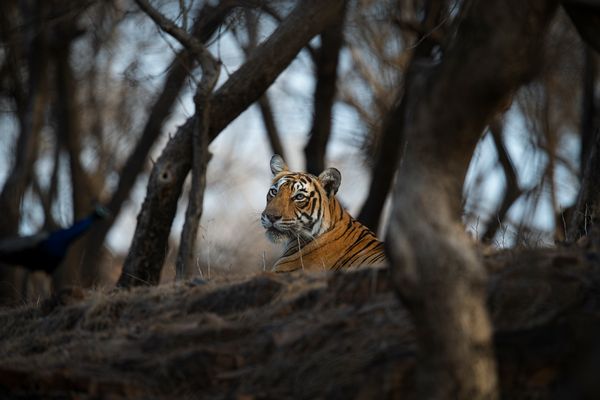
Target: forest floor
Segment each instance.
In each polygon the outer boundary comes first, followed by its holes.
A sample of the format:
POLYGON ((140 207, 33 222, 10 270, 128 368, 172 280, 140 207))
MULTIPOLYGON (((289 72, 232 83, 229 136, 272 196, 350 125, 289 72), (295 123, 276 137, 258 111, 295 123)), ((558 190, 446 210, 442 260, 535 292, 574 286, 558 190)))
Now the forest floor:
MULTIPOLYGON (((395 295, 386 269, 365 269, 349 273, 291 274, 261 274, 245 278, 202 280, 129 290, 100 291, 64 290, 44 302, 0 310, 0 399, 64 398, 143 399, 161 398, 197 399, 361 399, 414 398, 415 363, 417 352, 415 333, 408 314, 395 295)), ((504 399, 600 398, 600 383, 597 378, 600 362, 600 258, 597 253, 576 249, 544 249, 500 252, 483 258, 490 273, 487 298, 495 329, 494 339, 504 399)))

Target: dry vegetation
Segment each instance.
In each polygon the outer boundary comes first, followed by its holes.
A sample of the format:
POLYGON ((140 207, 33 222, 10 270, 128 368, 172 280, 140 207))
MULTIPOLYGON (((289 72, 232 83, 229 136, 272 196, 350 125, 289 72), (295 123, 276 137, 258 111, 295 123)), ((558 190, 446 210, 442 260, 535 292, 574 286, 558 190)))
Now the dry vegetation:
MULTIPOLYGON (((254 399, 279 398, 413 398, 416 343, 412 324, 391 288, 387 271, 367 269, 350 273, 336 274, 258 275, 233 279, 195 280, 156 287, 107 292, 64 290, 48 300, 0 311, 0 398, 215 398, 254 399)), ((548 250, 506 251, 484 258, 491 275, 488 290, 488 302, 496 331, 495 342, 503 394, 508 398, 562 398, 576 394, 580 399, 600 393, 593 371, 598 371, 600 347, 595 339, 600 333, 600 273, 597 254, 579 249, 548 250)))

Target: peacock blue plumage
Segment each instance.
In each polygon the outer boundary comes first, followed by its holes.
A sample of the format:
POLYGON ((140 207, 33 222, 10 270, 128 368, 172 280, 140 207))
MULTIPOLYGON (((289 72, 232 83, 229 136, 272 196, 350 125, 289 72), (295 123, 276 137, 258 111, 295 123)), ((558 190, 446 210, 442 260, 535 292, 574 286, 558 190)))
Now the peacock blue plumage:
POLYGON ((10 238, 0 240, 0 263, 21 266, 32 271, 41 270, 51 273, 58 267, 66 255, 71 244, 84 234, 98 219, 102 219, 108 217, 108 212, 106 208, 99 206, 88 216, 80 220, 75 222, 72 226, 50 232, 43 232, 30 236, 10 238))

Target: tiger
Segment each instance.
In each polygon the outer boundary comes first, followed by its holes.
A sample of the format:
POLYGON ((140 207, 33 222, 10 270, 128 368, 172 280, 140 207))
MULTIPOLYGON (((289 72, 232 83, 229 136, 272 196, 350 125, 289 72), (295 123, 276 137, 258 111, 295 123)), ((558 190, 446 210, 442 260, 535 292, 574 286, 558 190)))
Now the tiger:
POLYGON ((336 197, 341 181, 341 174, 338 169, 331 167, 324 170, 318 177, 308 173, 290 171, 282 157, 276 154, 270 160, 270 168, 273 175, 272 184, 267 193, 266 206, 261 215, 261 223, 265 230, 267 236, 272 242, 285 244, 283 253, 275 262, 272 268, 273 272, 287 272, 299 270, 333 270, 352 269, 364 266, 382 266, 387 264, 383 243, 379 240, 373 232, 352 217, 344 208, 336 197))

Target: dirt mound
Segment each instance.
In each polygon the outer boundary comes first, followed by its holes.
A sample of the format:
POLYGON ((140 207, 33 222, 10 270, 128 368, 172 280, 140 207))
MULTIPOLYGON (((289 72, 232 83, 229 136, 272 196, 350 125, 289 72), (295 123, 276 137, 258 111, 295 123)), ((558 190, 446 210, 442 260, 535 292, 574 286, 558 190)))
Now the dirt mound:
MULTIPOLYGON (((0 311, 0 398, 214 398, 219 399, 412 398, 417 350, 409 316, 392 291, 388 271, 367 269, 350 273, 320 274, 261 275, 233 280, 194 281, 157 287, 105 293, 67 290, 44 302, 0 311)), ((600 394, 594 374, 600 365, 600 346, 596 340, 600 333, 600 265, 596 254, 546 250, 493 255, 485 261, 492 272, 489 287, 489 305, 496 329, 495 339, 504 397, 513 398, 569 398, 600 394)))

